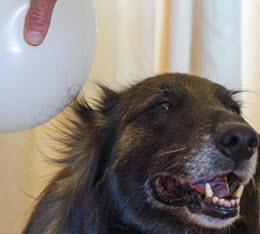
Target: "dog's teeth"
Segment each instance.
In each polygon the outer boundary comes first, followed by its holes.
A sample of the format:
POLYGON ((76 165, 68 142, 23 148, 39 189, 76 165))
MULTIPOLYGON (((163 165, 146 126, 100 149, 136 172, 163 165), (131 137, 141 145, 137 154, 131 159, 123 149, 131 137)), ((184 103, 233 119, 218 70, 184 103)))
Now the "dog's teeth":
POLYGON ((217 197, 213 197, 212 199, 213 203, 217 204, 216 203, 218 202, 219 198, 217 197))
POLYGON ((217 202, 221 205, 224 205, 225 203, 225 199, 219 199, 219 202, 217 202))
POLYGON ((233 195, 237 197, 239 199, 241 199, 244 189, 244 185, 240 185, 240 186, 237 190, 233 195))
POLYGON ((213 192, 209 183, 207 183, 206 182, 205 187, 206 198, 210 198, 213 197, 213 192))
POLYGON ((234 206, 235 206, 236 202, 233 198, 231 201, 231 205, 234 206))

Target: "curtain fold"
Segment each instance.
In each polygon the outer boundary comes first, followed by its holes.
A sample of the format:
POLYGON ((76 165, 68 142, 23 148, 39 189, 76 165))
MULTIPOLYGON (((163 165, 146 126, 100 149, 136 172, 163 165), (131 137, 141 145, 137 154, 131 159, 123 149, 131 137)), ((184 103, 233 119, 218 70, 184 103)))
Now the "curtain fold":
POLYGON ((243 83, 242 88, 244 91, 242 94, 243 99, 242 99, 244 107, 244 114, 247 119, 256 129, 260 134, 260 65, 259 67, 260 56, 260 1, 256 0, 251 0, 249 1, 242 1, 242 79, 243 83))
POLYGON ((176 0, 172 0, 170 7, 171 7, 169 24, 170 30, 168 62, 168 71, 175 72, 186 72, 206 77, 214 81, 234 89, 241 89, 241 12, 241 1, 237 0, 228 0, 211 1, 195 0, 197 1, 187 0, 180 1, 176 0))

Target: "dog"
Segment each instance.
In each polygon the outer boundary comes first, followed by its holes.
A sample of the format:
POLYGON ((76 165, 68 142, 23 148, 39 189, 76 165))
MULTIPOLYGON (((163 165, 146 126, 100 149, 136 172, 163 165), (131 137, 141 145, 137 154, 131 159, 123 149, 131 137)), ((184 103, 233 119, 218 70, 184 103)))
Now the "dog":
POLYGON ((81 233, 94 234, 123 234, 212 233, 259 233, 259 202, 257 188, 260 176, 258 159, 259 145, 259 136, 254 130, 241 116, 240 106, 235 97, 238 92, 228 90, 222 86, 203 78, 186 74, 173 73, 160 75, 146 79, 121 91, 115 91, 103 86, 101 97, 95 108, 91 108, 83 98, 77 98, 72 105, 71 121, 62 141, 65 145, 64 156, 55 161, 63 167, 43 192, 23 233, 43 234, 77 234, 81 233))

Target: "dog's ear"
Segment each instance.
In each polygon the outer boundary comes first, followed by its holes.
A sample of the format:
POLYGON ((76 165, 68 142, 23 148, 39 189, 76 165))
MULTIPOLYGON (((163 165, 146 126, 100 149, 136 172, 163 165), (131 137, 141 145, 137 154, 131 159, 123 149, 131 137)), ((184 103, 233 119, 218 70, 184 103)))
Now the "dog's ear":
POLYGON ((102 92, 101 94, 101 98, 97 101, 98 105, 98 108, 101 112, 104 117, 109 117, 110 119, 110 116, 115 110, 118 106, 118 104, 120 100, 120 93, 108 88, 108 87, 101 85, 99 85, 100 88, 102 92))
POLYGON ((103 85, 99 85, 102 92, 100 96, 100 100, 97 101, 96 110, 96 126, 94 125, 96 129, 95 132, 95 142, 93 142, 93 146, 92 159, 89 160, 90 165, 90 169, 88 177, 88 183, 92 188, 102 177, 104 172, 107 167, 111 157, 112 150, 118 135, 120 125, 117 113, 118 106, 120 99, 120 93, 117 92, 103 85))
MULTIPOLYGON (((33 212, 28 224, 23 233, 85 233, 87 229, 89 233, 93 233, 91 225, 96 221, 89 218, 95 216, 95 205, 91 206, 96 199, 103 200, 107 197, 101 198, 97 197, 101 194, 97 190, 103 188, 101 180, 104 180, 105 172, 111 161, 112 153, 118 134, 118 124, 115 118, 112 117, 117 107, 117 103, 119 99, 119 95, 111 90, 104 88, 104 94, 102 99, 96 109, 92 109, 82 97, 78 97, 71 106, 71 111, 69 117, 70 121, 66 121, 63 125, 63 134, 61 142, 65 144, 64 149, 65 156, 54 161, 63 167, 63 168, 44 191, 39 198, 39 202, 33 212)), ((101 206, 99 201, 99 207, 101 206)))
MULTIPOLYGON (((97 101, 96 108, 92 109, 82 97, 78 97, 78 99, 73 104, 72 108, 78 119, 79 123, 76 127, 78 129, 71 131, 74 136, 71 140, 73 142, 76 136, 82 136, 80 140, 84 147, 84 141, 85 139, 85 144, 89 143, 88 148, 88 156, 84 157, 84 154, 78 157, 83 157, 81 161, 87 161, 89 170, 88 175, 88 184, 93 187, 101 177, 103 172, 107 166, 110 159, 112 149, 117 138, 119 127, 118 118, 114 117, 116 112, 120 98, 120 94, 104 86, 99 85, 102 90, 101 99, 97 101), (82 128, 83 125, 86 128, 82 128)), ((74 147, 73 152, 78 152, 82 154, 86 153, 86 148, 82 149, 77 148, 76 150, 74 147)), ((73 157, 73 161, 76 162, 75 157, 73 157)), ((70 159, 71 157, 69 154, 68 156, 70 159)))

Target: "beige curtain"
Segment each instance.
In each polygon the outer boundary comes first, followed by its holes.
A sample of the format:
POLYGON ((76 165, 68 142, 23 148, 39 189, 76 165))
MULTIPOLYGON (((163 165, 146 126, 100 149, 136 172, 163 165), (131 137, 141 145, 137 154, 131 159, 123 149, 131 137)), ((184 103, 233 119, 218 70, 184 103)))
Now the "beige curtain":
MULTIPOLYGON (((168 71, 175 72, 187 72, 204 76, 234 89, 245 89, 253 91, 243 94, 243 100, 245 104, 244 112, 247 119, 260 133, 260 106, 258 102, 260 95, 260 67, 258 63, 260 59, 260 4, 259 0, 217 0, 213 1, 203 0, 133 0, 129 1, 115 0, 109 0, 103 1, 95 0, 99 29, 97 53, 92 71, 84 88, 84 92, 90 101, 96 97, 95 82, 101 82, 113 87, 132 83, 151 75, 168 71)), ((11 234, 20 233, 30 212, 33 200, 42 189, 44 185, 52 176, 54 169, 44 162, 39 152, 39 148, 45 148, 43 126, 29 131, 13 134, 0 134, 0 233, 6 233, 11 234)))
POLYGON ((244 90, 251 92, 243 92, 244 112, 245 116, 252 125, 260 132, 260 65, 259 67, 260 56, 260 1, 256 0, 251 0, 249 1, 243 0, 242 5, 242 63, 242 80, 243 84, 242 87, 244 90))

